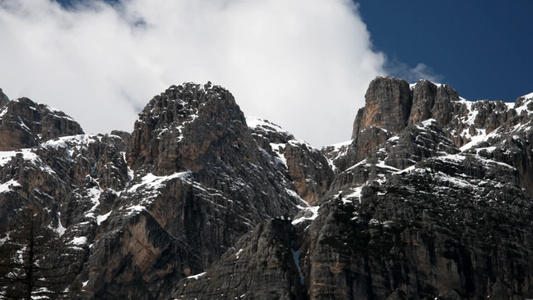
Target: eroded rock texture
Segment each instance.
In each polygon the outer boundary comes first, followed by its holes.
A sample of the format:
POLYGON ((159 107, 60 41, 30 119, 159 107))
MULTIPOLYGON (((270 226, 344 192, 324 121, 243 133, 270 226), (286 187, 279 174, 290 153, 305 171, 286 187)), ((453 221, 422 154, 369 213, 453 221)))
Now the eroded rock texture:
POLYGON ((3 93, 2 89, 0 89, 0 107, 4 106, 8 104, 9 100, 8 96, 3 93))
POLYGON ((230 92, 218 85, 186 83, 171 87, 151 100, 140 114, 132 133, 114 131, 108 135, 86 135, 68 116, 25 98, 11 101, 0 92, 1 141, 0 162, 0 240, 9 239, 9 231, 16 227, 21 208, 30 207, 42 211, 44 220, 68 246, 68 252, 77 259, 71 280, 53 289, 67 292, 70 299, 507 299, 533 299, 533 181, 532 150, 533 93, 519 98, 514 105, 497 101, 466 101, 453 88, 423 80, 413 84, 391 77, 378 77, 369 85, 365 107, 356 114, 352 140, 318 150, 267 120, 244 117, 230 92))
POLYGON ((14 150, 24 148, 28 148, 36 146, 40 143, 57 137, 78 134, 82 134, 83 132, 79 124, 62 112, 53 109, 45 105, 38 104, 27 98, 22 98, 12 101, 8 101, 7 97, 2 93, 0 93, 0 119, 0 151, 14 150))
POLYGON ((296 195, 293 184, 270 154, 257 145, 243 115, 229 91, 217 86, 187 83, 181 86, 172 87, 149 102, 141 114, 130 140, 127 155, 129 164, 135 173, 132 180, 115 201, 111 214, 98 232, 97 241, 89 259, 89 281, 87 287, 98 298, 131 297, 160 298, 168 293, 179 279, 204 271, 210 266, 245 233, 261 222, 277 216, 290 216, 296 214, 298 205, 306 205, 296 195), (100 264, 111 258, 112 263, 100 264))
MULTIPOLYGON (((292 253, 307 299, 483 299, 487 297, 501 299, 526 299, 533 294, 531 275, 533 271, 531 261, 533 236, 532 223, 533 204, 529 187, 531 166, 529 162, 531 121, 529 105, 532 97, 519 98, 514 106, 495 101, 470 102, 459 97, 458 93, 448 86, 422 81, 410 86, 403 80, 381 77, 372 82, 367 93, 367 106, 359 112, 354 123, 354 133, 352 142, 323 148, 323 152, 335 165, 335 177, 328 190, 313 207, 303 209, 289 228, 278 228, 278 235, 291 235, 291 247, 280 240, 277 245, 281 253, 292 253)), ((207 299, 215 294, 201 294, 201 290, 220 292, 220 299, 233 299, 250 291, 261 290, 263 282, 251 280, 226 260, 218 263, 203 276, 190 278, 180 282, 173 295, 182 299, 207 299), (238 283, 245 283, 246 288, 239 288, 238 283)), ((249 248, 239 246, 229 250, 223 257, 234 259, 249 248)), ((298 290, 300 286, 287 279, 288 286, 275 288, 285 290, 285 295, 298 290)), ((292 262, 276 269, 278 273, 291 268, 292 262)), ((262 260, 252 260, 244 255, 249 266, 262 260)), ((252 249, 260 249, 260 239, 253 243, 252 249)), ((254 298, 268 298, 261 294, 246 294, 254 298)), ((251 232, 243 240, 253 241, 251 232)), ((275 284, 273 279, 263 279, 268 284, 275 284)), ((296 299, 300 294, 289 294, 296 299)))
POLYGON ((184 279, 177 284, 173 296, 178 299, 233 299, 237 298, 256 299, 307 299, 299 265, 295 258, 300 254, 292 251, 295 235, 290 220, 272 219, 263 224, 259 225, 250 233, 241 239, 207 272, 184 279))

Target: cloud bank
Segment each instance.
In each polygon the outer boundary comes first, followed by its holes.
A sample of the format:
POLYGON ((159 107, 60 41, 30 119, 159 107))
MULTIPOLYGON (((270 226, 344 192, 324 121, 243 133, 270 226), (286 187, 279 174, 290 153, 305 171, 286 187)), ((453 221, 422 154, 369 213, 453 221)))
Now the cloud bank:
POLYGON ((24 96, 64 111, 80 122, 85 131, 91 133, 105 133, 115 129, 131 131, 138 113, 151 98, 171 85, 189 81, 203 83, 210 81, 229 89, 245 114, 265 118, 284 127, 297 137, 317 146, 349 140, 356 110, 364 105, 364 95, 370 81, 377 75, 384 74, 385 56, 373 50, 369 34, 358 13, 357 6, 348 0, 127 0, 111 6, 101 1, 86 1, 68 10, 50 0, 0 0, 0 67, 0 86, 11 99, 24 96))

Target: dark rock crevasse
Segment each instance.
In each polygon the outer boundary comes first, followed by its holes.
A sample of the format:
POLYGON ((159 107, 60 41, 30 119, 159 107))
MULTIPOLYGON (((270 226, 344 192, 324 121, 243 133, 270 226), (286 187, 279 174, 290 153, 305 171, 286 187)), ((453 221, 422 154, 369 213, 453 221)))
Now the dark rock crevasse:
POLYGON ((298 252, 294 249, 295 231, 290 221, 286 219, 272 219, 263 224, 258 225, 254 230, 243 237, 229 250, 221 258, 215 265, 204 273, 184 279, 177 284, 172 297, 179 299, 237 299, 241 298, 250 299, 307 299, 299 266, 298 252))

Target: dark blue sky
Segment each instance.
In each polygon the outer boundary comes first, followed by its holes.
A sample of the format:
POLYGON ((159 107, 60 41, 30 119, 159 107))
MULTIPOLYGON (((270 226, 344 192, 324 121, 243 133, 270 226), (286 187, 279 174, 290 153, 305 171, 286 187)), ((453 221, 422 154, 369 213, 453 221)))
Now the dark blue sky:
POLYGON ((533 1, 525 0, 507 1, 477 0, 429 1, 425 0, 409 1, 374 0, 360 0, 360 13, 369 30, 375 49, 384 52, 391 61, 397 60, 413 67, 422 62, 432 68, 435 73, 442 76, 442 82, 451 85, 464 97, 470 100, 484 99, 513 101, 519 96, 533 92, 533 1))

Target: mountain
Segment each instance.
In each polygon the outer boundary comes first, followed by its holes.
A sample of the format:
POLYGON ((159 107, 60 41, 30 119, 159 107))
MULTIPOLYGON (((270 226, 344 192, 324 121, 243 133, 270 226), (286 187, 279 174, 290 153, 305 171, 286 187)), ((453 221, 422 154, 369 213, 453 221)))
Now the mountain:
POLYGON ((266 119, 245 117, 229 91, 217 85, 188 83, 172 87, 150 100, 139 116, 132 133, 114 131, 110 134, 87 135, 68 115, 25 98, 10 100, 0 93, 0 241, 5 243, 16 229, 22 209, 28 206, 42 214, 43 225, 54 230, 59 241, 67 246, 62 250, 81 261, 70 281, 49 290, 48 298, 95 299, 496 299, 533 299, 533 190, 532 143, 533 94, 519 97, 514 105, 497 101, 466 101, 451 87, 423 80, 411 85, 404 80, 379 76, 369 84, 365 106, 356 114, 351 141, 316 149, 266 119))
POLYGON ((16 150, 23 148, 30 148, 38 145, 42 142, 62 136, 80 134, 84 133, 78 123, 62 112, 42 104, 38 104, 27 98, 22 98, 10 101, 4 93, 0 90, 0 119, 0 151, 16 150))

